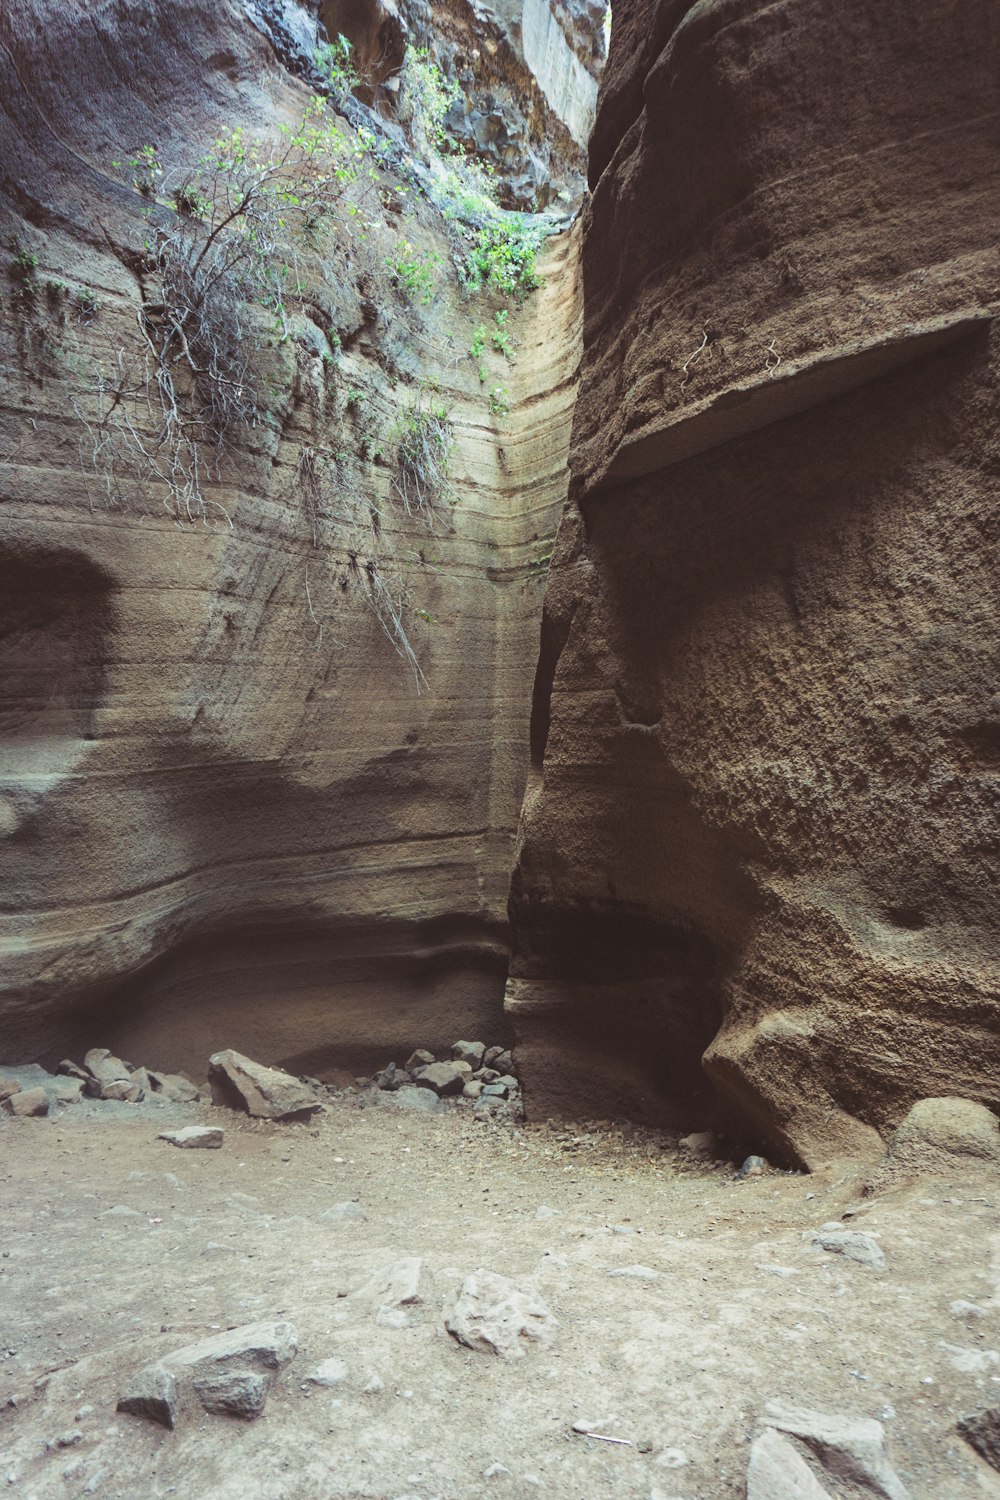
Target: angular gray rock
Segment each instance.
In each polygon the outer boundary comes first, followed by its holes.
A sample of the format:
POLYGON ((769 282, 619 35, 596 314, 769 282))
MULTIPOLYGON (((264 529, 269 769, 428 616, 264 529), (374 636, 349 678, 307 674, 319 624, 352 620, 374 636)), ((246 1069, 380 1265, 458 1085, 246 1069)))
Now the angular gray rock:
POLYGON ((490 1271, 479 1269, 464 1279, 459 1290, 445 1300, 444 1319, 446 1330, 466 1347, 506 1359, 521 1358, 533 1346, 544 1349, 551 1347, 559 1325, 550 1310, 531 1285, 517 1283, 490 1271))
POLYGON ((767 1425, 799 1440, 817 1457, 831 1477, 848 1484, 854 1483, 885 1500, 909 1500, 909 1493, 892 1466, 884 1426, 874 1419, 851 1417, 768 1403, 764 1420, 767 1425))
POLYGON ((360 1203, 355 1200, 345 1200, 337 1203, 319 1215, 320 1222, 331 1222, 355 1220, 364 1221, 366 1216, 360 1203))
POLYGON ((747 1476, 747 1500, 834 1500, 832 1493, 820 1484, 807 1463, 791 1441, 769 1428, 752 1445, 747 1476))
POLYGON ((177 1382, 173 1374, 161 1364, 154 1364, 141 1369, 129 1382, 119 1396, 116 1410, 151 1420, 171 1429, 175 1426, 177 1404, 177 1382))
POLYGON ((505 1055, 506 1049, 499 1046, 493 1046, 487 1048, 484 1053, 482 1061, 485 1067, 495 1068, 497 1059, 505 1055))
POLYGON ((214 1103, 242 1109, 255 1118, 279 1119, 312 1113, 323 1106, 314 1092, 292 1076, 281 1070, 261 1065, 231 1049, 213 1054, 209 1061, 209 1081, 214 1103))
POLYGON ((413 1073, 418 1069, 431 1065, 436 1061, 434 1054, 426 1049, 416 1049, 406 1061, 405 1067, 408 1072, 413 1073))
POLYGON ((21 1084, 16 1080, 4 1077, 0 1077, 0 1102, 10 1098, 15 1094, 21 1092, 21 1084))
POLYGON ((501 1050, 488 1063, 485 1054, 483 1062, 494 1068, 502 1075, 509 1074, 516 1077, 516 1070, 511 1052, 507 1050, 501 1050))
POLYGON ((326 1387, 331 1387, 341 1383, 349 1376, 350 1368, 344 1359, 333 1356, 322 1361, 305 1378, 306 1383, 326 1387))
POLYGON ((358 1295, 376 1310, 377 1320, 381 1326, 398 1327, 408 1326, 407 1310, 427 1304, 434 1294, 433 1279, 419 1257, 404 1257, 381 1268, 361 1287, 358 1295))
POLYGON ((103 1100, 109 1100, 132 1103, 140 1103, 144 1097, 144 1089, 130 1079, 121 1079, 100 1084, 99 1097, 103 1100))
POLYGON ((480 1042, 459 1041, 454 1044, 451 1050, 452 1061, 461 1061, 469 1064, 471 1069, 475 1070, 481 1067, 486 1046, 480 1042))
POLYGON ((485 1086, 482 1082, 474 1079, 470 1079, 465 1084, 462 1091, 463 1097, 475 1100, 480 1097, 485 1086))
POLYGON ((184 1149, 218 1149, 223 1145, 224 1133, 221 1128, 202 1126, 188 1126, 179 1129, 160 1132, 157 1138, 184 1149))
POLYGON ((843 1256, 873 1270, 884 1271, 886 1263, 884 1254, 876 1239, 870 1233, 845 1228, 835 1223, 831 1223, 822 1227, 813 1237, 813 1243, 820 1249, 843 1256))
POLYGON ((200 1091, 189 1079, 179 1074, 167 1074, 151 1070, 145 1070, 154 1095, 158 1095, 172 1102, 196 1102, 200 1097, 200 1091))
POLYGON ((378 1087, 384 1091, 394 1091, 411 1084, 413 1080, 407 1070, 400 1068, 392 1061, 378 1077, 378 1087))
POLYGON ((270 1385, 270 1376, 256 1371, 233 1369, 193 1379, 192 1383, 194 1391, 203 1408, 210 1413, 251 1420, 260 1416, 264 1409, 270 1385))
POLYGON ((431 1090, 439 1096, 445 1096, 460 1093, 471 1074, 469 1066, 448 1062, 431 1064, 423 1069, 415 1078, 416 1087, 423 1090, 431 1090))

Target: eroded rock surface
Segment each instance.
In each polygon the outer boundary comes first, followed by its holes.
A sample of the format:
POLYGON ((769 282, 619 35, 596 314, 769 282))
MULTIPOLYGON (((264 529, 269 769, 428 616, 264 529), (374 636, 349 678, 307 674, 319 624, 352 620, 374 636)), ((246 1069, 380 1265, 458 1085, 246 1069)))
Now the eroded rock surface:
MULTIPOLYGON (((499 1030, 508 941, 505 910, 513 835, 525 777, 527 716, 545 563, 562 498, 580 326, 575 237, 562 234, 542 253, 547 284, 511 313, 505 334, 514 363, 488 341, 479 363, 468 354, 479 324, 498 333, 502 298, 467 295, 458 284, 442 216, 376 157, 364 200, 365 238, 326 218, 297 256, 303 294, 282 331, 264 326, 253 364, 268 408, 202 476, 201 500, 129 471, 115 421, 158 316, 144 244, 151 233, 128 159, 154 143, 174 183, 229 128, 268 143, 300 128, 312 96, 308 49, 314 6, 199 4, 186 0, 81 7, 17 0, 0 14, 0 266, 4 295, 0 332, 0 886, 0 1010, 6 1058, 55 1061, 101 1034, 116 1051, 169 1069, 194 1068, 223 1044, 313 1075, 333 1063, 358 1071, 424 1035, 434 1044, 499 1030), (407 512, 396 487, 399 422, 432 398, 447 407, 454 437, 449 492, 429 514, 407 512), (385 265, 406 254, 432 278, 429 301, 385 265), (386 603, 404 612, 410 664, 386 603)), ((469 40, 472 11, 449 19, 450 46, 469 40)), ((330 105, 346 151, 360 149, 358 131, 330 105)), ((545 131, 545 96, 533 83, 534 130, 545 131)), ((400 161, 399 128, 378 149, 400 161)), ((353 99, 351 120, 371 120, 353 99)))
POLYGON ((688 1127, 718 1117, 774 1158, 809 1166, 846 1154, 873 1159, 916 1099, 951 1094, 994 1105, 1000 1095, 996 802, 1000 712, 996 693, 997 339, 997 8, 983 0, 943 12, 906 3, 720 0, 695 6, 667 1, 618 5, 591 156, 592 203, 584 238, 585 356, 572 450, 573 485, 550 573, 532 720, 532 762, 511 904, 517 942, 508 994, 528 1115, 629 1114, 688 1127))

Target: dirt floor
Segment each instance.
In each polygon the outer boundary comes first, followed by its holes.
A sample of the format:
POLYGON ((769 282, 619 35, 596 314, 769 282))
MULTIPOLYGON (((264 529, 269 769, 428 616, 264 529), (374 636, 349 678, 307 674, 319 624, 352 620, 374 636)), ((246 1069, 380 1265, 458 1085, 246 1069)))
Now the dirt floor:
POLYGON ((559 1128, 480 1122, 464 1107, 427 1117, 341 1094, 313 1124, 268 1125, 213 1107, 77 1103, 46 1119, 0 1119, 0 1492, 25 1498, 182 1496, 182 1500, 414 1500, 529 1497, 704 1500, 744 1495, 749 1449, 770 1399, 883 1421, 896 1467, 913 1500, 959 1500, 1000 1496, 1000 1479, 955 1433, 960 1414, 1000 1402, 1000 1183, 970 1168, 864 1199, 851 1178, 772 1174, 736 1182, 732 1165, 689 1165, 670 1138, 597 1127, 559 1128), (189 1412, 173 1432, 115 1410, 122 1384, 138 1367, 216 1330, 275 1316, 295 1322, 300 1346, 255 1423, 189 1412), (478 1267, 533 1283, 560 1323, 554 1345, 509 1362, 459 1346, 443 1327, 441 1299, 478 1267), (382 1326, 366 1284, 381 1267, 419 1255, 431 1277, 424 1303, 405 1309, 405 1327, 382 1326), (847 1222, 877 1235, 887 1263, 880 1272, 814 1247, 812 1232, 847 1213, 847 1222), (156 1139, 158 1130, 196 1121, 224 1126, 222 1150, 184 1151, 156 1139), (337 1384, 320 1388, 306 1378, 323 1360, 340 1360, 337 1384), (573 1431, 574 1423, 625 1442, 614 1444, 573 1431))

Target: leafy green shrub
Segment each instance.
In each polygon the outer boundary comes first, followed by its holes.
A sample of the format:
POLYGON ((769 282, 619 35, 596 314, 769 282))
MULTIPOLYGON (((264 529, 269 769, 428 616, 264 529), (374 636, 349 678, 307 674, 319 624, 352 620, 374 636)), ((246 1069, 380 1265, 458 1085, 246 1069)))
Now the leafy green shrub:
POLYGON ((504 295, 513 297, 520 302, 533 290, 543 284, 536 268, 536 255, 544 234, 522 214, 504 214, 476 231, 473 245, 466 257, 462 278, 468 288, 476 292, 489 285, 504 295))
POLYGON ((412 112, 413 132, 418 144, 429 150, 440 151, 446 147, 448 140, 444 122, 449 109, 462 98, 462 91, 456 83, 449 82, 439 67, 433 62, 427 49, 407 46, 401 73, 403 99, 412 112))
POLYGON ((334 95, 343 97, 351 94, 364 83, 354 64, 351 43, 343 34, 338 34, 334 41, 318 46, 313 53, 316 67, 327 83, 334 95))
POLYGON ((386 266, 391 272, 397 284, 412 299, 427 305, 433 300, 437 282, 436 268, 440 263, 440 257, 433 253, 417 250, 410 241, 405 239, 400 241, 395 253, 386 259, 386 266))
POLYGON ((511 408, 507 391, 502 387, 497 386, 491 390, 488 401, 489 409, 492 415, 505 416, 509 414, 511 408))

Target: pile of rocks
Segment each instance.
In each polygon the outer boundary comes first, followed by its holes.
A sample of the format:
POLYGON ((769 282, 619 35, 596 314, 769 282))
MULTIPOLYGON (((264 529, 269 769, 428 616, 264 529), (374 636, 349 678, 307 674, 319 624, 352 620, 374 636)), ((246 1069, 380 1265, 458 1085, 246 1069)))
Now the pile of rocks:
POLYGON ((127 1063, 104 1048, 94 1048, 87 1051, 82 1066, 68 1059, 60 1062, 55 1075, 37 1065, 0 1068, 0 1107, 8 1114, 24 1117, 46 1116, 54 1105, 67 1105, 83 1098, 133 1103, 151 1099, 167 1103, 197 1102, 202 1096, 197 1087, 184 1075, 159 1072, 127 1063))
MULTIPOLYGON (((512 1053, 503 1046, 488 1046, 481 1042, 461 1040, 453 1044, 448 1057, 439 1060, 432 1052, 421 1048, 413 1052, 402 1067, 392 1061, 371 1080, 380 1091, 401 1095, 418 1090, 426 1091, 441 1101, 471 1101, 475 1112, 481 1115, 519 1107, 520 1090, 512 1053)), ((420 1107, 417 1101, 403 1098, 398 1102, 411 1102, 420 1107)))

